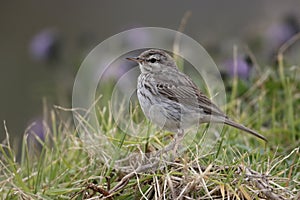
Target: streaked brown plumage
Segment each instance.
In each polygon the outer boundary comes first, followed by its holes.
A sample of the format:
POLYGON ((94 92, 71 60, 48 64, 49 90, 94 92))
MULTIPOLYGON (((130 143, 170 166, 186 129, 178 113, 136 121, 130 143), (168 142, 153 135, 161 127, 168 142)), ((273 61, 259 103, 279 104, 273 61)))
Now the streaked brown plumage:
POLYGON ((208 98, 201 92, 193 81, 185 74, 179 71, 172 57, 163 51, 156 49, 152 49, 144 52, 135 58, 127 58, 138 63, 141 71, 141 73, 138 79, 137 90, 138 98, 142 109, 147 118, 159 126, 171 131, 183 132, 183 130, 195 124, 208 123, 224 123, 254 135, 259 138, 267 141, 266 138, 255 131, 248 128, 232 120, 223 112, 208 98))

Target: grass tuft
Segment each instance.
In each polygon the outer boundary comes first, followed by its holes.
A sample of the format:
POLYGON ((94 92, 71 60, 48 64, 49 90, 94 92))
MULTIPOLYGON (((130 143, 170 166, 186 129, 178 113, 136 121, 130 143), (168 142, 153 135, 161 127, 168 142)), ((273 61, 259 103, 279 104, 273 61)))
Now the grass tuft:
MULTIPOLYGON (((80 129, 74 126, 67 120, 61 120, 60 113, 67 111, 58 107, 51 111, 45 141, 36 137, 35 144, 28 142, 28 134, 24 135, 19 155, 11 146, 8 130, 5 124, 6 138, 0 146, 0 199, 7 199, 298 199, 300 195, 300 154, 299 150, 300 142, 300 119, 299 114, 300 88, 299 77, 293 75, 299 73, 299 69, 290 69, 282 64, 277 70, 262 72, 259 79, 253 82, 246 92, 240 93, 239 88, 239 81, 235 79, 233 98, 229 102, 227 108, 230 116, 239 116, 239 121, 265 135, 269 141, 267 145, 248 135, 229 127, 224 128, 222 132, 211 133, 204 124, 192 140, 192 145, 187 147, 181 154, 173 159, 163 161, 165 154, 157 158, 161 160, 159 167, 150 170, 138 171, 133 168, 121 169, 118 156, 134 153, 144 152, 151 156, 155 151, 163 148, 174 138, 173 133, 158 131, 151 125, 141 119, 142 115, 133 105, 129 114, 139 125, 133 129, 129 123, 127 131, 121 131, 116 125, 111 112, 111 107, 97 107, 99 130, 94 127, 86 120, 76 115, 89 132, 90 140, 84 140, 80 135, 80 129), (120 155, 113 155, 114 150, 121 152, 120 155), (109 140, 109 145, 100 142, 109 140), (113 150, 107 154, 108 148, 113 150), (114 158, 110 162, 107 158, 114 158)), ((129 167, 133 166, 132 160, 124 160, 129 167)))

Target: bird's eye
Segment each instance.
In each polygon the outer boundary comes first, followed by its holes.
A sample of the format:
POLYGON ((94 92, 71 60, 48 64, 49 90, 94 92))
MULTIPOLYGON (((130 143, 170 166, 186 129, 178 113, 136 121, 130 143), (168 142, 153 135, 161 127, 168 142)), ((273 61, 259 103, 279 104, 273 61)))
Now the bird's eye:
POLYGON ((150 63, 154 63, 158 60, 156 58, 152 58, 148 61, 152 62, 150 63))

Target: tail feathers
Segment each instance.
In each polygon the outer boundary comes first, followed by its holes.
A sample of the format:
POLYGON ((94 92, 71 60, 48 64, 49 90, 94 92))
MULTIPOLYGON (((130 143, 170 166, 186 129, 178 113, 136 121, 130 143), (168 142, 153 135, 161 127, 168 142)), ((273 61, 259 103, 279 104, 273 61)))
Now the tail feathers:
POLYGON ((228 125, 236 128, 249 133, 265 141, 266 142, 268 142, 266 138, 260 134, 253 130, 246 127, 231 120, 227 118, 226 118, 224 122, 224 123, 228 125))

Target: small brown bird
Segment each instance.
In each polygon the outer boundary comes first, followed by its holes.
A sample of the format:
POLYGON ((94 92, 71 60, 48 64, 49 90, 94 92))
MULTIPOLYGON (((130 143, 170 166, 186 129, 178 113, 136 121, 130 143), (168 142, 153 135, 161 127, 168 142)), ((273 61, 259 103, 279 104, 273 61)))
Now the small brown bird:
POLYGON ((224 123, 231 126, 249 133, 267 142, 266 138, 255 131, 248 128, 232 120, 213 103, 208 97, 203 94, 192 80, 185 74, 180 71, 172 57, 164 51, 156 49, 151 49, 142 53, 137 57, 127 59, 137 62, 139 65, 141 73, 138 79, 137 86, 137 94, 140 105, 146 117, 159 126, 170 131, 179 133, 177 135, 183 135, 185 129, 197 124, 214 122, 212 123, 224 123))

